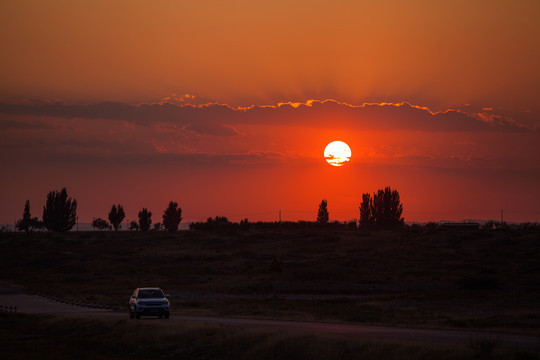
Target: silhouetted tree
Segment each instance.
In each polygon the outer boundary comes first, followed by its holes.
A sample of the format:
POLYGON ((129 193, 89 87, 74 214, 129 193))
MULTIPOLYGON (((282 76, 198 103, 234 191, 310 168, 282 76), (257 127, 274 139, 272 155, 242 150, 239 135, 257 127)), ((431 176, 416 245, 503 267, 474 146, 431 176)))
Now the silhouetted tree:
POLYGON ((246 230, 250 228, 250 224, 248 218, 243 218, 245 219, 241 220, 239 225, 242 230, 246 230))
POLYGON ((31 219, 30 224, 30 231, 37 230, 41 230, 45 228, 43 222, 37 219, 39 218, 35 217, 31 219))
POLYGON ((129 226, 129 230, 139 230, 139 226, 137 222, 135 221, 131 221, 129 226))
POLYGON ((152 222, 151 219, 152 213, 145 208, 144 208, 138 213, 139 223, 139 227, 141 231, 148 231, 150 228, 152 222))
POLYGON ((327 207, 327 200, 325 199, 323 200, 322 200, 319 206, 317 218, 317 223, 322 224, 327 224, 329 220, 329 215, 327 207))
POLYGON ((373 207, 373 202, 370 193, 366 193, 362 195, 362 202, 359 208, 360 212, 360 219, 359 221, 360 225, 366 225, 373 224, 374 220, 372 211, 373 207))
POLYGON ((229 221, 227 217, 223 216, 217 216, 214 218, 209 217, 207 220, 207 224, 229 224, 229 221))
POLYGON ((16 229, 22 231, 29 232, 30 228, 30 223, 31 219, 30 208, 29 200, 27 200, 25 204, 25 206, 22 219, 18 220, 16 223, 16 229))
POLYGON ((101 218, 94 218, 92 222, 92 226, 95 230, 96 228, 101 231, 102 230, 110 229, 111 227, 107 221, 101 218))
POLYGON ((158 223, 154 223, 153 228, 154 231, 161 231, 162 229, 162 225, 159 221, 158 223))
POLYGON ((114 228, 115 231, 117 231, 119 227, 119 226, 125 217, 125 213, 123 208, 122 205, 118 204, 118 206, 114 205, 112 207, 110 212, 109 213, 108 217, 111 224, 114 228))
POLYGON ((164 212, 162 217, 163 221, 163 227, 168 231, 173 232, 177 231, 179 224, 182 219, 182 209, 178 207, 178 203, 171 201, 167 208, 164 212))
POLYGON ((214 218, 209 217, 206 222, 193 222, 189 224, 190 230, 208 230, 212 231, 219 230, 229 230, 233 231, 238 230, 248 230, 251 226, 247 218, 242 220, 238 223, 230 222, 227 217, 223 216, 217 216, 214 218))
POLYGON ((404 220, 401 216, 403 209, 399 194, 397 190, 393 190, 389 187, 385 187, 384 190, 379 189, 377 193, 374 193, 372 204, 372 213, 375 224, 385 227, 403 225, 404 220))
POLYGON ((68 196, 66 188, 63 188, 60 192, 54 191, 50 191, 47 196, 46 204, 43 210, 43 224, 49 231, 62 232, 70 231, 76 222, 76 215, 77 201, 68 196))
POLYGON ((29 232, 35 229, 43 228, 43 224, 37 218, 37 217, 32 218, 30 212, 30 204, 28 199, 25 204, 25 206, 22 219, 18 220, 16 223, 16 229, 20 231, 24 231, 28 233, 29 232))

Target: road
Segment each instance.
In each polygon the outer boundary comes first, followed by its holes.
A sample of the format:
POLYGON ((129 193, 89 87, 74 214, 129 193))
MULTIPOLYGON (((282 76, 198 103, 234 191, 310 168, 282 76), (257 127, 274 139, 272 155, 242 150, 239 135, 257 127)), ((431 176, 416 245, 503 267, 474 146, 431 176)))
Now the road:
MULTIPOLYGON (((309 322, 278 320, 219 317, 185 315, 173 313, 169 320, 158 320, 154 318, 146 318, 132 321, 156 321, 186 323, 198 323, 239 327, 268 328, 296 331, 307 331, 319 333, 342 334, 357 336, 363 339, 387 339, 410 342, 448 344, 467 344, 478 339, 483 339, 497 342, 498 346, 531 350, 540 350, 540 336, 497 332, 485 332, 422 328, 415 328, 333 323, 309 322)), ((0 286, 0 310, 13 309, 17 306, 17 312, 29 314, 42 314, 60 316, 71 316, 94 317, 116 319, 129 318, 126 312, 76 306, 59 302, 41 296, 25 294, 14 289, 0 286)))

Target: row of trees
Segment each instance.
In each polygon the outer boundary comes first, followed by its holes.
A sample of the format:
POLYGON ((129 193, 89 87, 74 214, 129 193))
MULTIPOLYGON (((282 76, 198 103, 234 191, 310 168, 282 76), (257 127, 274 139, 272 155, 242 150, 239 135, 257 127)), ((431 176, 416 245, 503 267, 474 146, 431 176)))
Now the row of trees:
POLYGON ((101 218, 96 218, 92 221, 92 225, 94 229, 104 230, 109 228, 109 230, 113 228, 116 232, 121 227, 120 225, 125 217, 125 212, 121 204, 113 205, 108 215, 109 222, 101 218))
POLYGON ((384 189, 379 189, 375 194, 374 192, 373 197, 368 193, 363 194, 362 198, 362 202, 359 208, 360 212, 360 225, 370 225, 374 224, 383 227, 390 227, 403 225, 404 219, 401 217, 403 209, 399 194, 397 190, 393 190, 389 187, 385 187, 384 189))
MULTIPOLYGON (((182 209, 178 207, 178 203, 171 201, 168 206, 164 211, 162 217, 162 223, 154 223, 154 230, 161 230, 162 228, 168 231, 173 232, 177 231, 179 225, 182 219, 182 209)), ((152 223, 152 212, 145 208, 138 212, 138 222, 134 221, 131 222, 129 228, 131 230, 137 230, 146 231, 150 230, 152 223)))
POLYGON ((16 223, 16 229, 18 230, 27 232, 45 228, 50 231, 59 232, 65 232, 71 230, 76 223, 77 219, 76 217, 77 201, 68 196, 66 188, 63 188, 60 192, 54 191, 48 192, 46 203, 43 210, 42 221, 39 221, 36 216, 32 218, 30 212, 30 204, 29 200, 26 201, 22 219, 18 220, 16 223))
MULTIPOLYGON (((401 217, 403 208, 398 191, 394 190, 389 187, 385 187, 384 189, 380 189, 371 196, 369 193, 364 193, 362 197, 362 202, 359 208, 360 212, 360 217, 359 226, 365 226, 392 227, 403 225, 404 219, 401 217)), ((328 204, 326 198, 320 202, 317 217, 317 223, 322 224, 327 224, 329 220, 328 204)))
MULTIPOLYGON (((178 203, 171 201, 161 217, 163 221, 154 224, 154 230, 159 230, 164 229, 171 232, 176 232, 182 219, 182 209, 178 207, 178 203)), ((125 219, 125 213, 122 205, 118 204, 119 205, 113 205, 109 213, 108 217, 110 224, 105 220, 101 218, 93 219, 92 226, 96 229, 102 230, 114 228, 116 232, 120 227, 121 222, 125 219)), ((131 221, 129 225, 129 230, 137 230, 146 231, 150 230, 152 223, 152 212, 145 208, 138 212, 138 221, 131 221)))
MULTIPOLYGON (((48 193, 46 203, 43 210, 43 220, 39 221, 36 217, 32 218, 30 212, 30 202, 26 200, 23 216, 15 225, 18 230, 27 232, 37 229, 45 228, 50 231, 59 232, 65 232, 71 230, 76 223, 76 218, 77 201, 68 196, 66 188, 63 188, 60 192, 52 191, 48 193)), ((401 216, 403 208, 398 191, 387 187, 377 191, 372 196, 368 193, 363 194, 360 208, 360 226, 366 226, 375 225, 381 227, 391 227, 403 225, 404 220, 401 216)), ((182 210, 176 202, 171 201, 162 214, 162 223, 154 223, 154 229, 159 230, 163 229, 173 232, 177 230, 182 218, 182 210)), ((113 229, 117 231, 125 217, 125 211, 121 204, 114 204, 108 215, 108 221, 101 218, 95 218, 92 223, 95 230, 113 229)), ((144 207, 138 214, 138 221, 132 221, 129 226, 129 230, 137 230, 146 231, 150 230, 152 223, 152 213, 144 207)), ((230 223, 226 217, 217 217, 213 219, 209 217, 206 223, 194 223, 195 225, 189 227, 195 229, 229 227, 230 223)), ((328 203, 325 198, 320 204, 317 215, 317 224, 327 224, 329 220, 328 203)), ((248 222, 245 218, 241 223, 242 227, 247 227, 248 222)))
POLYGON ((190 223, 189 228, 191 230, 248 230, 251 225, 246 217, 238 223, 230 222, 227 217, 221 216, 217 216, 214 218, 209 217, 206 222, 194 222, 190 223))
MULTIPOLYGON (((77 219, 76 211, 77 209, 77 201, 68 196, 66 188, 63 188, 60 192, 54 191, 49 192, 47 196, 47 200, 43 210, 42 222, 36 217, 32 217, 30 211, 30 204, 29 200, 26 201, 22 219, 16 221, 16 230, 28 232, 45 228, 50 231, 59 232, 66 232, 70 230, 75 226, 77 219)), ((162 228, 172 232, 177 231, 179 225, 182 219, 182 211, 177 202, 171 201, 162 216, 162 223, 156 223, 158 229, 162 228)), ((92 226, 100 230, 113 228, 117 231, 125 217, 125 212, 121 204, 113 205, 108 215, 109 222, 101 218, 97 218, 92 221, 92 226)), ((139 229, 142 231, 148 231, 152 223, 152 213, 145 208, 138 212, 138 223, 134 221, 130 223, 130 229, 139 229)))

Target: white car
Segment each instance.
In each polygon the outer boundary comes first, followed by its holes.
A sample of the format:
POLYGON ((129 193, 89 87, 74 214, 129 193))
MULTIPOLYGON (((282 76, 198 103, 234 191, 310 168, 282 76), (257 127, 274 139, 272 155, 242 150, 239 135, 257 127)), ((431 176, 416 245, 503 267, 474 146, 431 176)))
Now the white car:
POLYGON ((159 288, 155 287, 151 288, 136 288, 132 295, 129 302, 129 309, 130 319, 136 318, 138 319, 142 316, 157 316, 161 319, 163 318, 168 319, 170 315, 170 303, 168 299, 169 295, 164 295, 163 291, 159 288))

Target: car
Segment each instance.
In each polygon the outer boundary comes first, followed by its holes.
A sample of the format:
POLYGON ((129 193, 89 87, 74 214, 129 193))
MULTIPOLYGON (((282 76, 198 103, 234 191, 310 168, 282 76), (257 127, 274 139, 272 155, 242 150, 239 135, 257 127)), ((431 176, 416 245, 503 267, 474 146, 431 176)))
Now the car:
POLYGON ((160 287, 146 287, 144 288, 139 288, 135 289, 129 301, 129 311, 130 319, 134 318, 138 319, 142 316, 157 316, 161 319, 163 318, 168 319, 170 315, 170 303, 168 299, 169 295, 165 295, 160 287))

